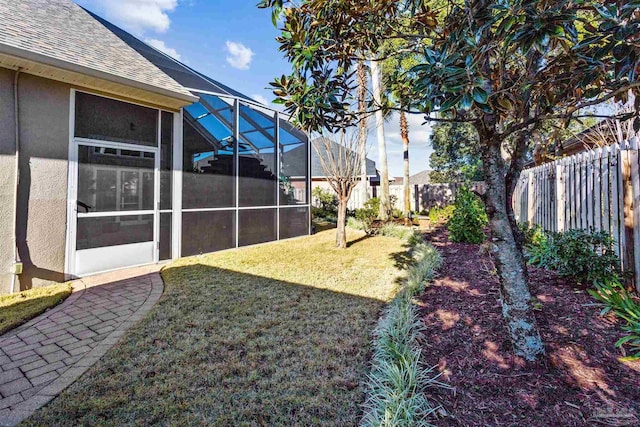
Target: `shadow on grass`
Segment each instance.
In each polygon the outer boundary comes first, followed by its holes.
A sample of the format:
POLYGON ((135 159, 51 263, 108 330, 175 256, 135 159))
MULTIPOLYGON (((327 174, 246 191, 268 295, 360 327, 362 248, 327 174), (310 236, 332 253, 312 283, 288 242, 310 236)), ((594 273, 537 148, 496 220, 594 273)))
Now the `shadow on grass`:
POLYGON ((125 425, 134 420, 140 425, 285 426, 356 426, 359 422, 370 353, 371 334, 385 301, 328 289, 322 289, 200 264, 164 268, 162 274, 166 284, 165 293, 153 311, 112 349, 82 378, 27 421, 26 425, 77 425, 96 424, 125 425))
POLYGON ((349 248, 372 237, 371 235, 367 234, 364 235, 358 238, 347 242, 347 248, 349 248))
POLYGON ((0 297, 0 335, 1 335, 21 325, 34 318, 48 309, 53 307, 59 304, 69 296, 71 292, 69 285, 53 285, 49 287, 37 288, 13 294, 0 297))
POLYGON ((414 261, 411 255, 407 250, 402 252, 398 252, 390 254, 390 257, 394 262, 395 267, 401 270, 407 270, 414 262, 414 261))

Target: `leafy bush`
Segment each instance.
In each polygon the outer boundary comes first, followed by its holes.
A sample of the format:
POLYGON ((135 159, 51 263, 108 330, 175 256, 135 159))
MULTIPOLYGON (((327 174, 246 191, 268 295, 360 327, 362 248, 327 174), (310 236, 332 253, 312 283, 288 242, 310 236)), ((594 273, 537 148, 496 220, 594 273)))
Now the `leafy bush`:
POLYGON ((454 206, 455 208, 452 216, 448 223, 448 228, 450 232, 450 239, 455 242, 482 243, 486 237, 482 229, 486 226, 488 221, 485 211, 484 205, 477 195, 473 194, 467 187, 461 187, 457 192, 454 206))
POLYGON ((421 361, 421 343, 425 338, 417 307, 413 301, 413 297, 424 289, 425 283, 432 279, 441 261, 439 254, 432 246, 427 244, 415 233, 411 233, 414 245, 412 251, 416 263, 409 269, 407 282, 396 297, 387 308, 375 332, 374 353, 368 387, 368 396, 365 406, 365 412, 361 425, 371 427, 430 426, 426 417, 436 410, 425 397, 424 390, 431 386, 448 387, 437 380, 439 375, 434 373, 432 368, 425 368, 421 361))
POLYGON ((394 208, 392 211, 392 216, 395 218, 401 218, 404 216, 402 210, 397 208, 394 208))
POLYGON ((595 284, 595 289, 589 289, 588 292, 596 299, 603 303, 605 307, 602 312, 603 315, 610 311, 620 318, 624 320, 626 324, 621 327, 627 334, 615 343, 616 348, 625 345, 631 347, 631 356, 624 359, 631 360, 636 360, 640 359, 640 301, 622 285, 618 279, 613 276, 603 282, 595 284))
POLYGON ((616 347, 627 346, 631 347, 631 356, 627 357, 628 360, 640 360, 640 301, 624 287, 620 280, 621 274, 619 260, 613 249, 614 241, 608 233, 583 230, 573 230, 557 233, 546 233, 538 226, 529 227, 521 226, 525 239, 525 247, 529 264, 556 271, 561 275, 573 277, 580 282, 593 285, 594 289, 588 289, 589 294, 605 305, 601 315, 611 312, 626 323, 621 327, 627 334, 615 343, 616 347))
POLYGON ((540 225, 536 224, 531 225, 527 222, 525 223, 518 223, 518 227, 524 238, 524 243, 525 247, 528 247, 541 244, 541 243, 548 238, 544 230, 540 225))
POLYGON ((365 228, 363 222, 353 217, 348 217, 347 220, 347 224, 346 222, 347 227, 358 230, 364 230, 365 228))
POLYGON ((375 198, 371 198, 365 202, 363 208, 356 209, 355 214, 355 218, 361 222, 364 227, 364 231, 370 234, 372 230, 371 226, 377 217, 378 216, 380 203, 379 199, 374 197, 375 198))
POLYGON ((315 217, 324 217, 326 218, 337 217, 338 203, 338 199, 336 195, 330 190, 319 187, 314 187, 312 193, 312 197, 321 205, 318 207, 314 207, 313 213, 315 217))
POLYGON ((528 262, 532 265, 555 271, 562 276, 571 276, 581 283, 594 284, 601 284, 620 275, 620 262, 613 249, 614 241, 608 233, 583 230, 572 230, 556 233, 545 233, 538 230, 531 234, 530 241, 526 244, 528 262))
POLYGON ((428 215, 429 213, 429 218, 432 223, 448 222, 453 215, 455 209, 454 205, 448 205, 443 207, 435 207, 430 209, 428 215))

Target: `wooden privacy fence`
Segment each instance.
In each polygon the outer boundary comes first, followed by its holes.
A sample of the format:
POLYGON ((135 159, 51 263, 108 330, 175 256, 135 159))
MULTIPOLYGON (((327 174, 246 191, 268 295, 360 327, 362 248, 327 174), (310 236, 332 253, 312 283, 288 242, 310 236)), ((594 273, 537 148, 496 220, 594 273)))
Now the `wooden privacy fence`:
MULTIPOLYGON (((454 203, 457 191, 464 184, 460 182, 456 183, 428 184, 420 185, 415 185, 411 192, 414 199, 414 210, 419 212, 424 211, 428 211, 434 207, 442 207, 454 203)), ((485 192, 486 186, 484 181, 471 182, 470 189, 481 194, 485 192)))
MULTIPOLYGON (((518 221, 538 225, 546 230, 555 232, 573 229, 589 229, 608 232, 615 240, 614 250, 620 258, 623 269, 636 272, 640 271, 640 170, 637 137, 626 142, 594 149, 526 170, 521 173, 514 193, 513 202, 514 212, 518 221)), ((640 274, 635 274, 635 286, 640 290, 640 274)))
MULTIPOLYGON (((462 185, 462 183, 445 183, 441 184, 434 184, 414 185, 410 186, 411 194, 411 209, 417 212, 427 211, 434 207, 441 207, 454 203, 457 191, 462 185)), ((389 193, 394 201, 392 208, 402 209, 404 205, 404 193, 402 185, 390 185, 389 189, 389 193)), ((348 209, 355 209, 362 208, 366 199, 363 196, 358 187, 355 188, 348 203, 348 209)), ((486 184, 483 182, 472 182, 471 189, 480 193, 484 192, 486 184)), ((368 187, 368 193, 369 197, 379 196, 380 187, 368 187)), ((334 192, 326 182, 313 182, 312 187, 319 187, 334 192)), ((315 198, 312 198, 312 204, 317 207, 321 206, 315 198)))

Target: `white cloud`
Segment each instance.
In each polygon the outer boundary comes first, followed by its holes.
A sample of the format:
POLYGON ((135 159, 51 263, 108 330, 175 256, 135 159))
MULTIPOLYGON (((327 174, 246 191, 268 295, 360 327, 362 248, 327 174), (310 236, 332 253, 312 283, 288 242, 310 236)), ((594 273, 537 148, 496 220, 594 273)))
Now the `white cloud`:
POLYGON ((253 100, 254 100, 264 105, 268 105, 270 104, 268 100, 263 96, 259 94, 255 94, 251 96, 253 100))
POLYGON ((164 41, 156 39, 145 39, 145 42, 156 49, 178 60, 181 60, 181 55, 174 49, 167 46, 164 41))
POLYGON ((254 55, 253 51, 239 42, 226 41, 226 48, 229 55, 226 58, 227 62, 233 67, 238 69, 243 70, 249 69, 250 64, 254 55))
POLYGON ((171 22, 168 13, 174 11, 178 4, 178 0, 87 0, 79 2, 91 8, 90 4, 96 4, 101 13, 103 13, 107 19, 139 36, 148 30, 160 33, 165 32, 169 27, 171 22))

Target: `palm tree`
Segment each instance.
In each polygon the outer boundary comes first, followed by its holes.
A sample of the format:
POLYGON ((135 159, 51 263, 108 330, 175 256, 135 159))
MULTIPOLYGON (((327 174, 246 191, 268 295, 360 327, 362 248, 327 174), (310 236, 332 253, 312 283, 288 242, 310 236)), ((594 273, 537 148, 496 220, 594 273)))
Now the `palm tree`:
POLYGON ((378 218, 384 221, 388 220, 391 210, 389 191, 389 178, 384 127, 384 116, 382 98, 382 87, 380 67, 376 58, 370 59, 372 87, 375 113, 378 148, 380 175, 380 185, 381 189, 379 198, 380 200, 380 208, 378 218))
POLYGON ((400 117, 400 132, 403 145, 403 164, 404 168, 403 183, 403 196, 404 194, 403 213, 407 226, 409 221, 409 215, 411 208, 411 198, 409 166, 409 127, 405 111, 402 108, 399 113, 400 117))
POLYGON ((362 203, 368 201, 367 177, 366 154, 366 150, 368 134, 367 123, 367 70, 364 60, 358 60, 357 71, 358 89, 357 93, 359 121, 358 146, 358 154, 360 158, 360 181, 361 185, 360 189, 361 195, 360 199, 362 203))

